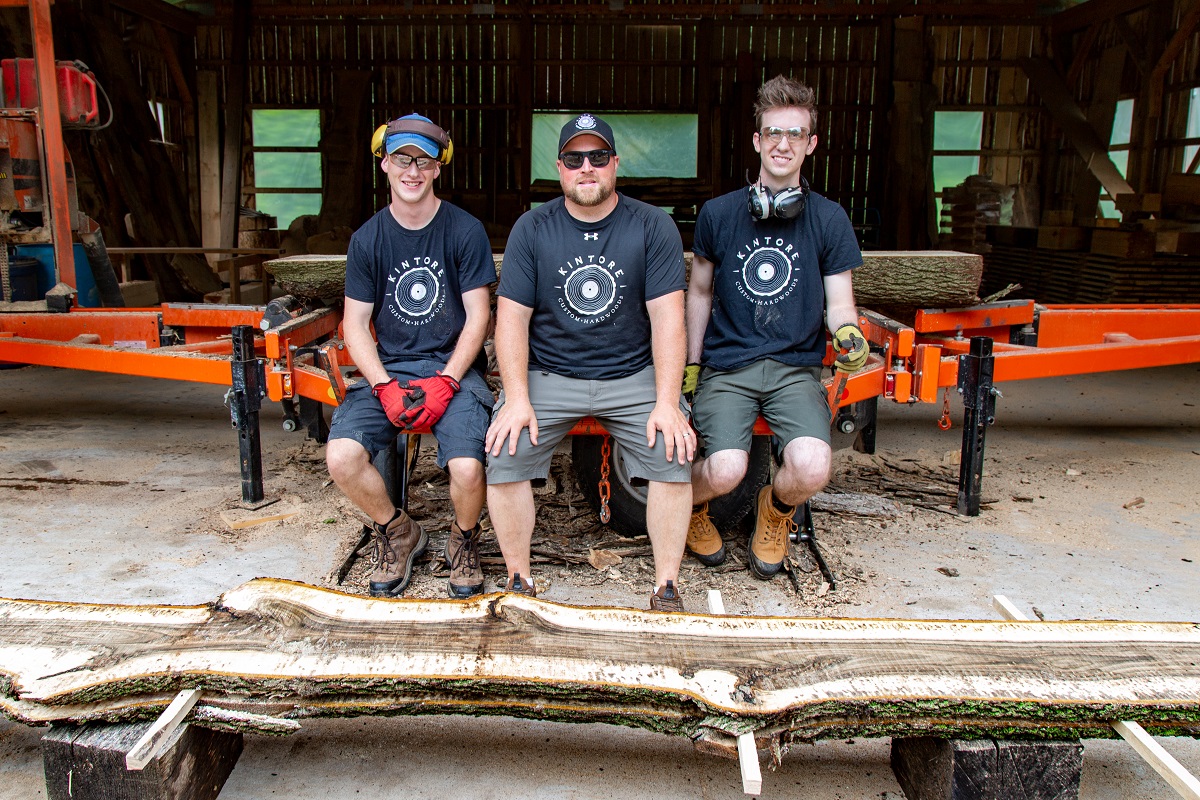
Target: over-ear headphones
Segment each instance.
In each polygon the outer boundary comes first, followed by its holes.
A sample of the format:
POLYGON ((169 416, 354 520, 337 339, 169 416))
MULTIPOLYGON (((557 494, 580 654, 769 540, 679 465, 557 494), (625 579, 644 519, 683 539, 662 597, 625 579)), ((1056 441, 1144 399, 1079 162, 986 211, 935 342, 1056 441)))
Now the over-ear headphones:
POLYGON ((432 122, 410 116, 392 120, 384 125, 379 126, 373 134, 371 142, 371 153, 381 159, 384 154, 386 140, 390 136, 401 133, 415 134, 431 140, 438 145, 439 152, 436 158, 440 164, 449 165, 453 155, 453 142, 448 132, 432 122))
POLYGON ((795 219, 802 214, 806 206, 809 184, 804 177, 800 176, 801 185, 788 188, 776 193, 759 182, 751 184, 748 188, 748 211, 755 220, 762 220, 773 216, 785 220, 795 219))

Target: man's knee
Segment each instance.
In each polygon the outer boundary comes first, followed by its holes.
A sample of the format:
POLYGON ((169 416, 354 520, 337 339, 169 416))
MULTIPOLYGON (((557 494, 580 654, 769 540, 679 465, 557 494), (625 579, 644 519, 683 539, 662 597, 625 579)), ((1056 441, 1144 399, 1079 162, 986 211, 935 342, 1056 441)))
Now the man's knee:
POLYGON ((712 490, 721 495, 731 492, 742 482, 748 469, 748 454, 735 450, 725 450, 714 454, 705 460, 701 467, 705 478, 712 490))
POLYGON ((345 476, 353 474, 363 467, 361 466, 370 460, 366 451, 358 442, 352 439, 339 438, 328 441, 326 448, 326 463, 330 474, 336 481, 345 476))
POLYGON ((466 457, 451 459, 447 465, 452 483, 461 488, 470 491, 483 491, 485 487, 485 471, 483 463, 477 459, 466 457))
POLYGON ((832 455, 829 445, 817 439, 797 439, 789 443, 785 449, 783 466, 780 472, 786 472, 784 480, 793 484, 810 494, 821 490, 827 485, 831 477, 832 455))

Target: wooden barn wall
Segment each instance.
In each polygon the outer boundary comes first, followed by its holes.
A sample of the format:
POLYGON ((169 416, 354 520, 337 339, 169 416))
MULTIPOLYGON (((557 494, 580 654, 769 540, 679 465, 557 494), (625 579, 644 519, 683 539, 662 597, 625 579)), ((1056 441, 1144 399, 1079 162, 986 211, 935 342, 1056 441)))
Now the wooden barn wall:
MULTIPOLYGON (((455 138, 455 159, 441 179, 442 192, 488 221, 508 226, 520 211, 528 184, 528 115, 536 110, 673 111, 697 113, 700 123, 698 187, 707 196, 745 184, 745 172, 757 163, 751 144, 754 92, 765 79, 780 72, 792 74, 817 89, 820 148, 804 168, 814 187, 849 208, 879 207, 882 197, 876 175, 885 149, 883 117, 888 103, 887 64, 879 49, 887 20, 714 21, 594 20, 585 25, 573 20, 449 17, 436 19, 324 21, 271 17, 253 21, 249 49, 248 108, 332 107, 333 70, 373 69, 372 101, 378 121, 417 109, 450 128, 455 138)), ((196 66, 228 72, 231 45, 229 28, 213 25, 198 29, 196 66)), ((362 176, 363 191, 372 192, 371 206, 382 203, 385 189, 377 177, 362 176)))
POLYGON ((1045 49, 1043 27, 1031 25, 969 25, 935 22, 930 26, 935 48, 933 56, 933 82, 937 92, 937 110, 983 112, 980 171, 997 183, 1012 186, 1030 186, 1039 182, 1042 139, 1042 117, 1039 101, 1031 93, 1028 80, 1017 59, 1042 56, 1045 49))
MULTIPOLYGON (((1127 179, 1136 191, 1152 193, 1160 192, 1168 174, 1187 168, 1182 163, 1190 89, 1200 85, 1200 30, 1181 40, 1182 48, 1167 68, 1161 85, 1162 101, 1159 117, 1150 119, 1152 74, 1155 65, 1194 3, 1190 0, 1156 2, 1119 17, 1113 16, 1061 34, 1056 42, 1055 60, 1079 104, 1102 136, 1109 136, 1116 99, 1134 99, 1135 105, 1127 179), (1119 58, 1115 82, 1107 67, 1115 53, 1119 58)), ((1056 135, 1046 154, 1052 164, 1045 177, 1046 207, 1070 210, 1079 183, 1089 181, 1087 167, 1068 142, 1056 135)))

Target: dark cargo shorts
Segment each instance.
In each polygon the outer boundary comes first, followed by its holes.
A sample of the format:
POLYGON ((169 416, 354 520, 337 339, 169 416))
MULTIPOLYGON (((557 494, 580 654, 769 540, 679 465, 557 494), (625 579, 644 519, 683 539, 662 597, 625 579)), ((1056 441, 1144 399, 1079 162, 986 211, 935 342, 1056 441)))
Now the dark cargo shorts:
MULTIPOLYGON (((578 379, 536 370, 529 370, 529 394, 538 422, 538 445, 531 445, 527 428, 522 430, 515 455, 509 456, 507 438, 498 456, 488 455, 487 480, 490 485, 547 478, 555 449, 580 418, 590 416, 596 418, 620 445, 630 476, 665 483, 686 483, 690 481, 690 463, 679 464, 677 452, 672 461, 667 462, 664 438, 661 432, 657 433, 654 449, 647 447, 645 425, 656 403, 655 371, 652 366, 630 376, 605 380, 578 379)), ((680 409, 687 415, 687 405, 680 396, 680 409)), ((504 401, 502 394, 494 413, 499 413, 504 401)))
MULTIPOLYGON (((431 429, 438 444, 437 465, 444 469, 450 459, 464 457, 484 461, 484 442, 494 398, 482 374, 473 369, 467 372, 460 383, 461 389, 452 398, 445 413, 431 429)), ((328 436, 330 440, 342 438, 353 439, 364 447, 372 459, 392 442, 401 430, 392 424, 384 412, 379 400, 372 395, 370 386, 365 380, 347 389, 345 401, 334 410, 328 436)), ((388 374, 402 381, 431 377, 446 366, 438 361, 419 360, 385 363, 388 374)))
POLYGON ((820 367, 794 367, 769 359, 764 359, 735 370, 721 371, 703 368, 693 406, 693 422, 704 443, 704 453, 709 454, 728 449, 750 451, 753 426, 759 413, 765 418, 781 447, 798 437, 811 437, 830 443, 831 414, 826 391, 820 380, 820 367))

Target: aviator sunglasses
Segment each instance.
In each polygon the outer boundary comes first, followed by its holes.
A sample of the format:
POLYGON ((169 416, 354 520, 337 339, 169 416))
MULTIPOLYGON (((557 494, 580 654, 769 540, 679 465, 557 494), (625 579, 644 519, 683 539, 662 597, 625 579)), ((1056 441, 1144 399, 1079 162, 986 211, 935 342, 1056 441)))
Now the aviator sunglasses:
POLYGON ((559 159, 567 169, 574 170, 580 169, 583 165, 585 157, 594 168, 602 168, 608 165, 611 156, 616 155, 615 151, 608 149, 597 149, 589 151, 567 151, 560 153, 559 159))

